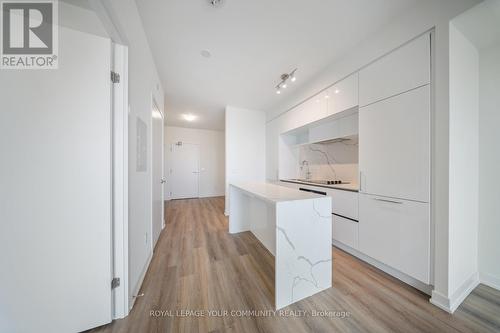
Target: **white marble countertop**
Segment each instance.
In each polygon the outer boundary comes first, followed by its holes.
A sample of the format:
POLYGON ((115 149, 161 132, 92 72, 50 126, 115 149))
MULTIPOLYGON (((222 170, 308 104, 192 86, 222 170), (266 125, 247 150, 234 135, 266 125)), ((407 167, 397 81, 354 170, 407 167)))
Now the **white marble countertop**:
POLYGON ((233 186, 250 194, 272 203, 290 201, 310 199, 320 198, 324 198, 325 196, 308 192, 301 191, 270 183, 262 182, 249 182, 243 183, 237 182, 239 183, 230 183, 230 186, 233 186))
POLYGON ((357 183, 341 184, 335 184, 329 185, 325 184, 321 184, 309 182, 299 180, 287 179, 282 179, 279 181, 283 182, 287 182, 292 183, 301 184, 323 188, 337 189, 350 191, 357 192, 359 191, 359 186, 357 183))

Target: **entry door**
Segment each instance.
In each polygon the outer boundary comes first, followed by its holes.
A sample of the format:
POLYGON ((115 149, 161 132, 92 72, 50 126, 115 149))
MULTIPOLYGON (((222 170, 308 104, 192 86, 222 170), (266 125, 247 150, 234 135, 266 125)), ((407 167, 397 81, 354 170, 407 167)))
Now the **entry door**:
POLYGON ((0 283, 3 287, 0 298, 0 332, 79 332, 111 322, 112 307, 111 296, 111 210, 112 206, 111 97, 110 69, 111 43, 108 39, 59 26, 59 68, 51 70, 0 70, 1 109, 0 114, 0 258, 1 266, 0 283))
POLYGON ((171 171, 172 187, 172 199, 195 198, 199 197, 199 145, 181 142, 177 142, 172 145, 172 153, 173 167, 171 171))
POLYGON ((164 122, 163 115, 153 103, 152 120, 152 231, 153 243, 152 241, 153 250, 157 241, 164 226, 164 204, 163 195, 164 191, 163 188, 165 181, 163 174, 163 136, 164 122))

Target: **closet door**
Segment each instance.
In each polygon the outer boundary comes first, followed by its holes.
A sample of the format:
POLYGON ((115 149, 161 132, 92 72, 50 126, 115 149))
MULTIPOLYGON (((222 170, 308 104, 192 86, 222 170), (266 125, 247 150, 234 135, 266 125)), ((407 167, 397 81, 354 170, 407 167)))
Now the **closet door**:
POLYGON ((112 127, 110 70, 111 40, 59 26, 59 68, 52 70, 1 70, 0 85, 2 108, 0 112, 1 153, 0 192, 0 261, 7 270, 0 273, 0 284, 4 286, 0 300, 0 332, 81 332, 110 322, 112 308, 111 275, 112 164, 112 127))

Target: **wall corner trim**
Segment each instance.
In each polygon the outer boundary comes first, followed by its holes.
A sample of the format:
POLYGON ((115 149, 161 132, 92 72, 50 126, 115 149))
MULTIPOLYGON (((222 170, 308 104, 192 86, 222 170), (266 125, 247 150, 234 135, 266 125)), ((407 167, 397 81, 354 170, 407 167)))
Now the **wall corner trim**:
POLYGON ((479 273, 475 272, 455 291, 453 295, 449 298, 438 292, 434 290, 432 292, 432 296, 430 302, 434 305, 449 313, 453 314, 454 312, 461 304, 465 299, 480 283, 479 278, 479 273))
POLYGON ((432 294, 430 299, 430 303, 449 313, 453 313, 452 312, 450 308, 450 299, 439 292, 433 289, 432 294))

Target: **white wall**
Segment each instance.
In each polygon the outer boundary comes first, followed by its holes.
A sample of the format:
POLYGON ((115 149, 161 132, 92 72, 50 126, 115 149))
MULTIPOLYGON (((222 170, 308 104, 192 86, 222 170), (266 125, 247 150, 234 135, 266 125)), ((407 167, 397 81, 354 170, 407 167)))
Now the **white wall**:
MULTIPOLYGON (((432 133, 433 138, 432 153, 432 196, 431 214, 434 225, 434 256, 433 260, 434 290, 446 300, 448 296, 448 236, 449 232, 448 223, 448 164, 449 96, 448 72, 449 20, 481 1, 470 0, 443 0, 441 1, 421 1, 405 15, 401 15, 393 21, 388 23, 386 27, 374 33, 371 38, 361 43, 339 61, 326 68, 318 77, 305 85, 298 93, 290 96, 270 110, 268 114, 267 135, 267 178, 271 180, 276 179, 278 167, 278 136, 284 125, 278 116, 326 87, 356 71, 383 55, 422 33, 434 28, 434 42, 433 46, 434 60, 433 94, 434 98, 433 124, 432 133)), ((306 120, 311 115, 304 115, 306 120)))
POLYGON ((228 184, 232 182, 245 181, 265 181, 266 177, 266 113, 262 111, 243 109, 230 106, 227 106, 225 112, 225 128, 226 134, 225 138, 226 150, 226 177, 225 181, 226 187, 225 209, 226 215, 229 211, 228 184))
POLYGON ((479 88, 480 107, 479 122, 479 269, 481 282, 482 282, 500 290, 500 177, 498 172, 500 164, 500 151, 499 147, 500 135, 498 128, 500 121, 500 96, 499 92, 500 82, 500 43, 481 50, 479 57, 480 79, 479 88))
POLYGON ((133 304, 133 296, 137 294, 142 282, 149 261, 152 255, 151 236, 152 205, 151 170, 150 159, 151 155, 152 101, 153 95, 158 107, 163 111, 164 95, 139 14, 134 0, 111 0, 105 3, 115 26, 119 31, 124 43, 128 46, 129 72, 129 281, 129 305, 133 304), (148 145, 147 150, 148 164, 145 172, 136 171, 137 148, 136 125, 139 118, 147 125, 148 145))
POLYGON ((457 307, 468 293, 468 289, 475 287, 478 282, 477 248, 478 244, 478 189, 479 165, 478 161, 479 153, 478 135, 479 125, 479 56, 476 47, 450 22, 450 118, 449 141, 450 146, 449 155, 449 293, 451 297, 451 309, 457 307))
POLYGON ((84 8, 80 6, 73 4, 75 1, 68 3, 63 1, 59 1, 59 14, 58 21, 59 25, 78 31, 83 31, 87 33, 103 37, 110 38, 110 37, 99 18, 93 10, 84 8))
POLYGON ((199 196, 204 197, 223 196, 225 192, 225 156, 224 131, 220 131, 188 128, 167 126, 165 129, 165 175, 167 182, 165 188, 165 196, 166 200, 171 200, 171 187, 172 181, 170 171, 172 164, 172 156, 171 147, 173 143, 180 141, 200 145, 200 163, 199 186, 199 196))

